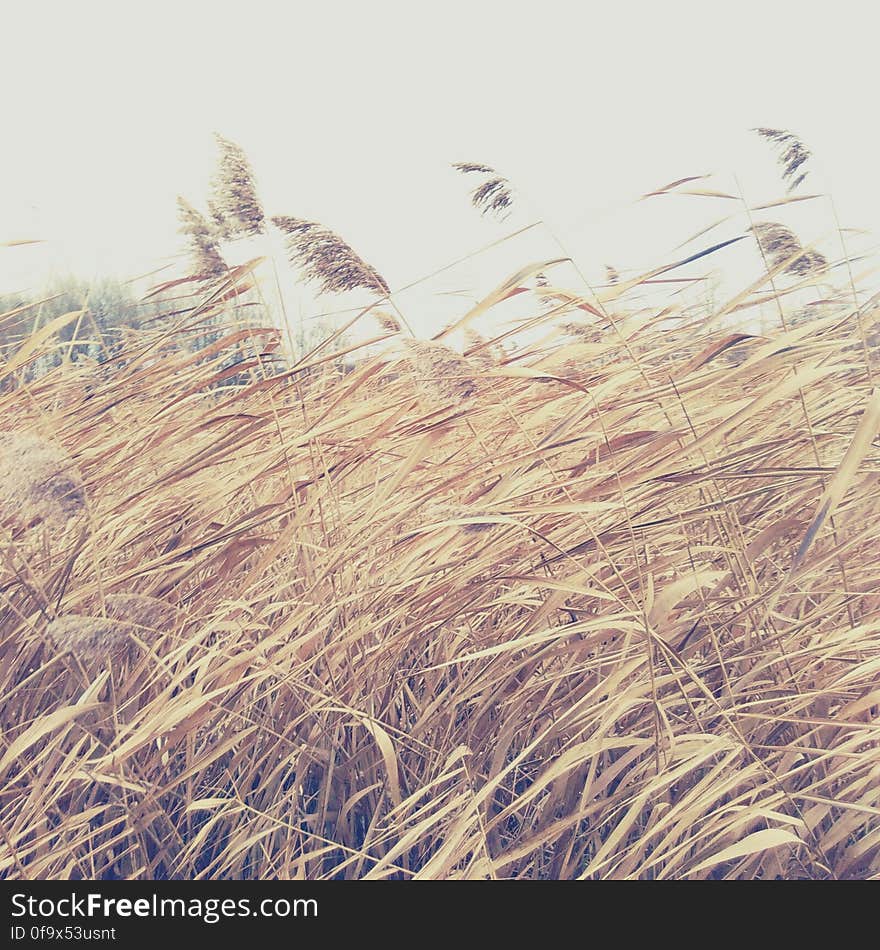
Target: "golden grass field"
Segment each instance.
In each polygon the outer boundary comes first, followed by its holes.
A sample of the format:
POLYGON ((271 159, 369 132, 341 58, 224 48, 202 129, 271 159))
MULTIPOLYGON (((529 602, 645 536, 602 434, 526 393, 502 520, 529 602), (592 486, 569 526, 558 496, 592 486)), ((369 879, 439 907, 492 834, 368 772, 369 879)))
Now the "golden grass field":
POLYGON ((510 355, 506 338, 472 340, 463 357, 436 341, 410 342, 385 301, 384 349, 354 350, 346 367, 330 346, 287 359, 279 331, 245 322, 233 301, 256 281, 261 262, 228 270, 172 321, 128 335, 124 349, 101 362, 67 361, 38 376, 27 372, 41 353, 57 348, 57 325, 40 328, 6 349, 0 377, 0 829, 0 875, 10 878, 575 879, 863 878, 880 876, 880 408, 876 302, 857 307, 845 292, 816 319, 791 325, 778 283, 789 257, 711 312, 626 320, 626 297, 642 280, 610 285, 602 299, 533 279, 542 266, 525 267, 474 309, 486 315, 515 295, 531 300, 547 335, 510 355), (778 303, 779 323, 759 334, 732 331, 730 320, 758 301, 778 303), (224 336, 195 353, 186 342, 207 319, 224 336))

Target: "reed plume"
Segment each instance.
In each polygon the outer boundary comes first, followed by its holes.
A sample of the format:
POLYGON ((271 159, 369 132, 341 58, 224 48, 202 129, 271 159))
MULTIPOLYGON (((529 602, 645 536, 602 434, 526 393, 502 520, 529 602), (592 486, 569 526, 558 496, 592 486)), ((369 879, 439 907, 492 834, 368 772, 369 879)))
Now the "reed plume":
POLYGON ((144 595, 127 593, 108 595, 105 599, 103 615, 63 614, 47 625, 47 634, 59 652, 69 651, 80 660, 87 669, 128 654, 144 634, 165 633, 173 628, 177 618, 177 609, 156 598, 144 595))
POLYGON ((827 265, 827 259, 816 250, 804 250, 796 235, 784 225, 773 222, 762 222, 754 225, 752 229, 761 248, 769 263, 775 268, 790 260, 783 272, 805 277, 809 273, 824 269, 827 265))
POLYGON ((360 257, 344 240, 331 230, 317 223, 289 216, 276 216, 271 219, 273 224, 285 234, 290 263, 299 267, 307 278, 319 284, 322 292, 342 292, 363 288, 378 296, 387 296, 390 292, 388 285, 379 272, 360 257))
POLYGON ((404 341, 413 368, 417 377, 431 387, 434 395, 443 399, 462 399, 474 395, 478 389, 477 378, 481 369, 478 365, 441 343, 416 339, 408 339, 404 341))
POLYGON ((85 509, 85 495, 82 478, 71 459, 61 447, 34 434, 24 433, 4 433, 2 438, 3 448, 0 457, 0 521, 23 527, 43 522, 63 524, 85 509))
POLYGON ((485 179, 472 193, 471 200, 473 205, 485 216, 491 214, 503 221, 509 214, 514 198, 514 190, 511 182, 489 166, 477 163, 460 162, 454 163, 452 167, 463 174, 470 175, 479 175, 485 179))
POLYGON ((253 170, 243 148, 219 134, 215 133, 219 151, 218 168, 211 182, 212 190, 209 200, 210 213, 223 238, 254 236, 263 232, 265 220, 263 210, 258 196, 253 170))
POLYGON ((217 241, 218 236, 217 227, 182 197, 178 196, 178 213, 180 224, 180 231, 188 240, 194 276, 205 281, 225 274, 228 268, 220 252, 217 241))
POLYGON ((372 314, 386 333, 398 333, 402 330, 400 322, 397 318, 385 311, 375 310, 372 314))
POLYGON ((593 325, 589 325, 585 323, 568 322, 560 325, 560 328, 566 335, 574 337, 582 342, 595 343, 601 340, 602 336, 602 329, 593 325))
POLYGON ((811 158, 811 153, 801 140, 791 133, 786 131, 767 128, 756 128, 755 132, 775 147, 777 152, 777 160, 782 169, 783 180, 788 182, 788 191, 791 192, 801 184, 807 176, 809 170, 801 171, 802 166, 811 158))

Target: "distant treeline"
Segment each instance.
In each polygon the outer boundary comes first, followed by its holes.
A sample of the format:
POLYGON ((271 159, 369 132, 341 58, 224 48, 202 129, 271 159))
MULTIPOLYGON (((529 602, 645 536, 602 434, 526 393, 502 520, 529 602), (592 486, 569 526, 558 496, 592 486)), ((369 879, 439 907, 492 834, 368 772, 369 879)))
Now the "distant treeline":
POLYGON ((137 329, 161 316, 165 308, 161 302, 143 302, 138 300, 129 286, 111 278, 89 282, 70 276, 56 279, 38 291, 0 295, 0 353, 16 348, 29 335, 64 314, 81 311, 81 316, 62 326, 55 335, 62 345, 42 358, 40 369, 44 371, 66 359, 74 361, 84 357, 96 359, 113 352, 126 329, 137 329))

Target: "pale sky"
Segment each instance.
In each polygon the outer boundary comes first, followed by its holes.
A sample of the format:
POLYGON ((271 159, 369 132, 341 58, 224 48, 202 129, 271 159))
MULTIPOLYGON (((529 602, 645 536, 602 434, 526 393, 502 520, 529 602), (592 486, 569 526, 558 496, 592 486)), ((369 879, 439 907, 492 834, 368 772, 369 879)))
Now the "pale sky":
MULTIPOLYGON (((178 193, 203 206, 214 162, 213 130, 241 143, 252 161, 267 212, 315 219, 337 230, 396 287, 409 282, 533 220, 543 219, 585 270, 648 267, 671 259, 671 248, 729 209, 702 199, 663 198, 632 205, 638 195, 686 175, 714 173, 710 187, 731 190, 739 183, 751 203, 784 195, 772 151, 749 131, 754 125, 790 129, 815 153, 805 191, 831 192, 843 225, 880 231, 879 132, 876 116, 878 9, 874 3, 688 3, 490 2, 178 3, 6 2, 4 8, 0 201, 0 241, 45 238, 45 245, 0 249, 0 293, 35 286, 53 272, 136 275, 179 251, 175 201, 178 193), (481 219, 468 203, 468 183, 448 169, 458 159, 492 164, 515 183, 525 198, 504 225, 481 219)), ((831 205, 825 200, 784 212, 805 241, 817 240, 835 228, 831 205)), ((504 267, 490 256, 449 275, 448 289, 504 279, 504 267)), ((547 233, 533 233, 510 249, 514 267, 558 253, 547 233)))

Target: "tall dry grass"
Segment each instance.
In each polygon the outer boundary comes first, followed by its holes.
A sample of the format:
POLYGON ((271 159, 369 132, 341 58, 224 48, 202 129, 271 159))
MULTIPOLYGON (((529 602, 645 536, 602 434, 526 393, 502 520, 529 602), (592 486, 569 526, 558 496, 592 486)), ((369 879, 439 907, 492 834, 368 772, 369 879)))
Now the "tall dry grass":
POLYGON ((36 514, 5 506, 0 549, 0 875, 23 878, 856 878, 880 874, 880 479, 880 397, 874 389, 878 308, 839 300, 811 322, 759 336, 723 328, 723 318, 786 295, 774 285, 792 263, 777 254, 763 278, 709 314, 625 321, 627 298, 645 282, 616 276, 601 299, 528 279, 547 267, 523 271, 474 309, 473 316, 530 292, 544 336, 511 353, 508 330, 489 340, 473 335, 466 356, 423 341, 359 360, 349 373, 321 349, 279 371, 276 330, 229 322, 222 339, 196 354, 180 344, 212 311, 217 321, 250 269, 234 268, 177 322, 131 336, 127 349, 99 366, 68 363, 30 382, 23 370, 53 339, 46 332, 7 357, 0 381, 0 452, 31 445, 0 473, 36 514))

